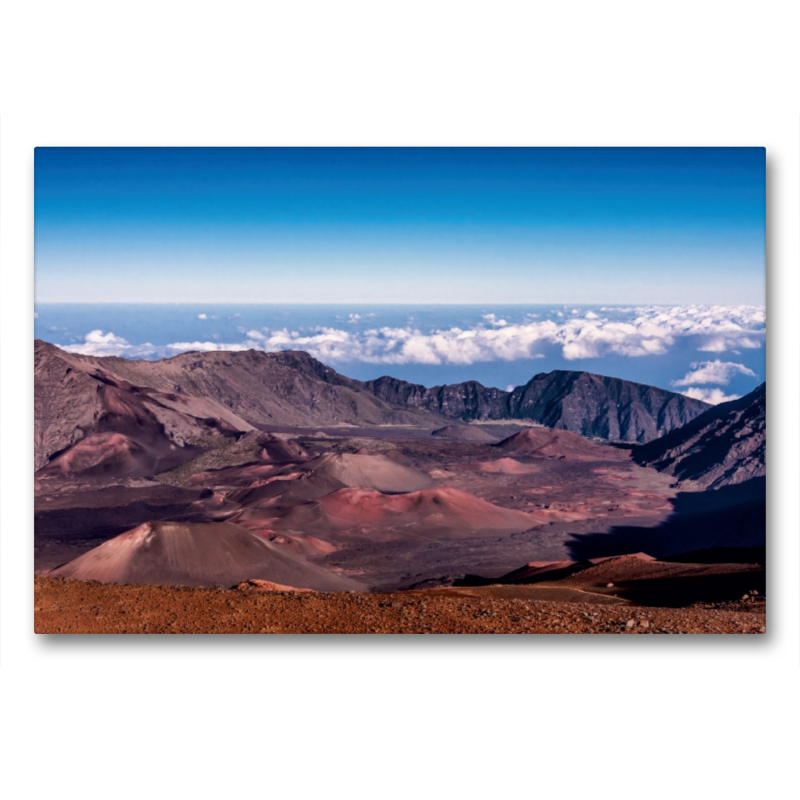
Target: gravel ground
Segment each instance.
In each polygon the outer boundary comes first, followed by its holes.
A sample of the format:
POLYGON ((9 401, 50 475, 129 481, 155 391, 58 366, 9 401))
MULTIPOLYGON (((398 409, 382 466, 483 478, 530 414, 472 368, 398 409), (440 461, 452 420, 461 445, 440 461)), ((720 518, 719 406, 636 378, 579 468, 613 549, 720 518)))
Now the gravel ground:
POLYGON ((35 632, 40 633, 84 634, 89 633, 258 633, 355 634, 377 633, 454 634, 578 633, 583 634, 698 634, 765 633, 765 601, 762 594, 730 603, 700 604, 678 609, 639 606, 627 603, 605 604, 548 601, 523 594, 513 598, 493 596, 493 587, 462 593, 455 589, 376 594, 362 593, 264 592, 242 587, 228 590, 103 584, 63 579, 36 578, 35 583, 35 632))

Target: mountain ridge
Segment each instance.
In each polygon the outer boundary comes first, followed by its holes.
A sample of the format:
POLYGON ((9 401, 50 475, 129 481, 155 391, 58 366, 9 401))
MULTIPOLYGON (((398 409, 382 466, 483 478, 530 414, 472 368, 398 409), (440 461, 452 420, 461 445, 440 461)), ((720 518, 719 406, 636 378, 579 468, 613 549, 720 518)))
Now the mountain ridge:
POLYGON ((535 375, 528 383, 509 392, 472 382, 428 388, 386 376, 366 383, 344 376, 303 351, 190 351, 157 361, 130 360, 114 356, 89 356, 71 353, 38 339, 35 343, 35 468, 48 466, 62 455, 58 470, 103 473, 112 469, 134 476, 164 469, 224 440, 236 438, 260 426, 405 425, 441 430, 449 421, 523 420, 593 438, 634 443, 646 443, 687 423, 711 407, 699 401, 658 388, 591 373, 559 370, 535 375))
POLYGON ((365 388, 388 402, 415 408, 424 408, 446 416, 464 421, 516 419, 528 419, 550 428, 567 430, 584 436, 616 441, 643 443, 657 438, 685 424, 713 406, 683 395, 636 382, 578 371, 555 370, 548 373, 538 373, 526 384, 507 392, 472 381, 429 388, 386 376, 364 383, 365 388))
MULTIPOLYGON (((259 424, 318 426, 328 424, 410 424, 440 427, 447 420, 439 415, 393 406, 364 391, 359 383, 341 375, 300 350, 269 354, 258 351, 187 352, 159 361, 129 360, 119 357, 85 356, 64 351, 38 339, 34 345, 35 463, 38 470, 54 457, 91 434, 113 431, 125 433, 133 445, 158 450, 158 457, 190 444, 202 446, 253 430, 259 424)), ((154 453, 149 461, 159 460, 154 453)))
POLYGON ((684 426, 638 448, 633 453, 634 460, 641 464, 675 476, 678 484, 703 489, 715 489, 765 477, 766 419, 766 382, 741 398, 714 406, 684 426))

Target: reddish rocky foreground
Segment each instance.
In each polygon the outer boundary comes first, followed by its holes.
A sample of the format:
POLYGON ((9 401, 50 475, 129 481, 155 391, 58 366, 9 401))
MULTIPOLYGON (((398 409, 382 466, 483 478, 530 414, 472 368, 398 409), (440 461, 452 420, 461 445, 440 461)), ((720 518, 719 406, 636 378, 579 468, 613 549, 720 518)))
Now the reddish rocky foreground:
POLYGON ((79 634, 91 633, 295 633, 318 634, 406 633, 445 634, 459 633, 500 634, 523 633, 752 634, 765 632, 765 602, 762 595, 733 602, 696 604, 685 608, 653 608, 600 597, 574 602, 579 593, 548 587, 487 587, 464 589, 443 589, 382 594, 258 591, 242 588, 228 590, 103 584, 58 578, 36 578, 35 583, 35 632, 79 634))

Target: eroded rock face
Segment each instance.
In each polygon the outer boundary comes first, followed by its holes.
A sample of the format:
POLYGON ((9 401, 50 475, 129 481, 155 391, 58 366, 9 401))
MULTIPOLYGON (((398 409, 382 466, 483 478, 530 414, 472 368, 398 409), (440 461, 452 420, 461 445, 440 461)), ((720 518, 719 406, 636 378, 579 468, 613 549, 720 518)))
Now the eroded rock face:
MULTIPOLYGON (((293 425, 412 423, 437 427, 443 419, 423 411, 411 411, 386 403, 304 353, 288 352, 271 354, 259 352, 186 353, 159 361, 134 361, 113 357, 92 357, 68 353, 49 343, 35 342, 35 467, 39 469, 92 434, 111 432, 124 434, 137 452, 137 461, 124 467, 125 474, 144 474, 181 460, 179 451, 208 446, 253 430, 253 423, 293 425)), ((102 471, 102 454, 96 454, 93 470, 102 471)), ((69 459, 61 464, 82 463, 87 459, 69 459)), ((113 462, 119 468, 119 455, 115 450, 113 462)), ((97 441, 86 442, 97 451, 97 441)))
POLYGON ((411 408, 422 408, 434 411, 448 417, 469 420, 504 419, 508 418, 508 393, 499 389, 486 387, 475 381, 429 388, 390 377, 386 376, 363 383, 364 388, 376 396, 390 403, 411 408))
POLYGON ((441 427, 442 417, 393 405, 364 390, 360 383, 344 377, 302 352, 265 353, 258 351, 197 353, 193 351, 158 361, 137 361, 114 357, 92 357, 69 353, 39 340, 35 344, 36 468, 46 464, 51 455, 77 442, 88 433, 119 428, 97 427, 100 418, 116 412, 108 406, 129 406, 122 416, 131 416, 130 407, 138 406, 134 416, 147 417, 165 428, 169 438, 206 439, 193 422, 186 431, 186 418, 217 420, 224 429, 252 430, 253 424, 320 425, 344 423, 377 424, 391 423, 441 427))
MULTIPOLYGON (((124 468, 130 475, 165 465, 170 459, 181 462, 174 449, 209 446, 223 438, 252 430, 253 425, 412 424, 440 429, 443 419, 476 420, 527 419, 551 428, 614 441, 647 442, 685 424, 710 407, 685 396, 631 382, 580 372, 557 371, 536 375, 531 381, 509 393, 473 382, 428 388, 387 377, 364 383, 349 379, 302 352, 265 353, 258 351, 197 353, 190 352, 159 361, 134 361, 113 357, 91 357, 67 353, 48 343, 35 343, 35 441, 37 470, 91 434, 119 432, 146 451, 124 468)), ((103 456, 99 452, 93 470, 103 471, 103 456)), ((108 467, 120 462, 117 452, 108 467)))
POLYGON ((565 430, 585 436, 610 440, 643 443, 657 438, 685 424, 711 407, 707 404, 669 391, 628 381, 582 372, 556 370, 536 375, 528 383, 509 392, 485 387, 475 381, 429 388, 386 377, 364 383, 367 390, 389 402, 415 408, 425 408, 449 417, 467 420, 527 419, 550 428, 565 430))
POLYGON ((636 450, 633 455, 637 462, 675 476, 680 484, 688 488, 715 489, 765 476, 766 414, 766 383, 749 394, 735 401, 721 404, 711 409, 681 428, 636 450))
POLYGON ((566 430, 586 436, 604 438, 612 441, 647 442, 685 424, 711 407, 707 404, 669 391, 629 381, 583 372, 557 370, 536 375, 525 386, 516 388, 509 399, 509 412, 517 418, 532 419, 549 428, 566 430))
POLYGON ((252 431, 253 426, 213 400, 160 391, 146 385, 137 385, 106 368, 105 360, 89 359, 69 354, 51 345, 37 341, 35 351, 35 422, 35 468, 51 467, 61 473, 90 472, 94 474, 109 472, 127 475, 145 475, 178 463, 196 453, 198 448, 252 431))

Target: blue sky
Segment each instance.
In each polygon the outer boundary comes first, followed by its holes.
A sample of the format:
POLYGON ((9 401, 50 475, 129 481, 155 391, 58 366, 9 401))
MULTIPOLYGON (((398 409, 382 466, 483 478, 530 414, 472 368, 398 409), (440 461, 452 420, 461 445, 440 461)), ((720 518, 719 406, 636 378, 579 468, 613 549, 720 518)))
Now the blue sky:
POLYGON ((765 152, 762 148, 474 149, 277 149, 37 148, 35 158, 36 290, 37 302, 324 303, 531 303, 762 304, 765 296, 765 152))

